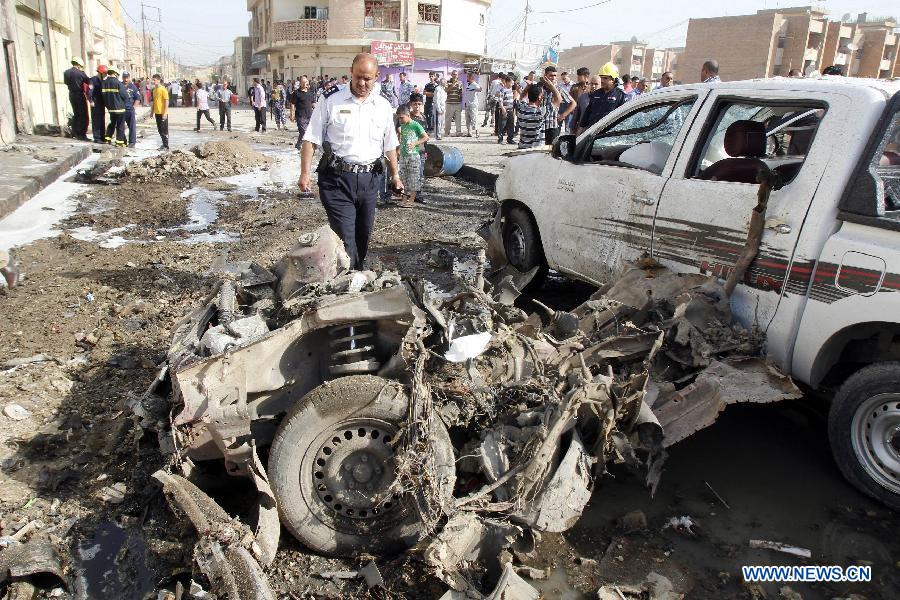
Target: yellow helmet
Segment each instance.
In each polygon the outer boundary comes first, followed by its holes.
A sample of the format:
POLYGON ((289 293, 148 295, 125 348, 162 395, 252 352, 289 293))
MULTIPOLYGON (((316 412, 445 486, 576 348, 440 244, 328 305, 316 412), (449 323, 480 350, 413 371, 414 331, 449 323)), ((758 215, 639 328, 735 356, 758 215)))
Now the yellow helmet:
POLYGON ((615 67, 611 62, 608 62, 599 69, 598 74, 600 76, 605 76, 610 77, 614 79, 619 77, 619 73, 615 67))

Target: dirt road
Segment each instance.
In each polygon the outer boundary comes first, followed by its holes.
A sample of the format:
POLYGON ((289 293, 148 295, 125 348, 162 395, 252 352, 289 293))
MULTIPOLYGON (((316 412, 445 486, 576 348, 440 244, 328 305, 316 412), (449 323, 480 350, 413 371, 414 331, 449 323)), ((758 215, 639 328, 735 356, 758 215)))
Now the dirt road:
MULTIPOLYGON (((126 399, 145 390, 164 358, 172 324, 208 292, 215 269, 226 261, 253 260, 270 264, 292 246, 299 234, 325 224, 325 215, 317 200, 299 200, 294 189, 299 169, 294 130, 252 134, 252 112, 236 110, 234 132, 193 131, 194 111, 176 108, 172 116, 172 147, 184 149, 208 140, 240 140, 269 159, 265 169, 218 179, 145 181, 125 178, 116 185, 58 182, 0 224, 0 232, 27 274, 23 284, 0 297, 0 408, 16 404, 26 411, 0 416, 0 533, 7 537, 33 521, 71 547, 76 596, 94 598, 156 598, 155 589, 190 575, 193 540, 186 524, 172 513, 149 474, 163 464, 154 436, 142 435, 125 408, 126 399)), ((856 593, 870 599, 898 597, 900 589, 900 546, 897 516, 856 493, 839 476, 826 445, 824 420, 808 403, 728 409, 719 424, 674 448, 654 500, 640 482, 626 476, 602 481, 578 527, 563 535, 545 535, 532 566, 550 571, 550 580, 533 582, 549 598, 594 597, 602 582, 640 583, 651 570, 667 576, 678 591, 692 598, 779 598, 779 586, 750 587, 741 583, 741 564, 801 564, 791 556, 748 548, 748 539, 769 539, 810 548, 814 558, 802 564, 872 564, 873 584, 792 584, 803 598, 831 598, 856 593), (662 527, 671 517, 692 516, 701 528, 696 538, 662 527), (639 508, 648 524, 625 533, 615 520, 639 508)), ((411 210, 384 207, 377 215, 370 260, 407 275, 425 275, 427 254, 438 244, 462 254, 481 246, 473 231, 493 214, 493 202, 484 190, 451 178, 426 182, 427 204, 411 210)), ((366 561, 342 561, 313 556, 285 533, 270 579, 282 598, 361 597, 369 593, 362 581, 332 582, 320 578, 322 572, 357 568, 366 561)), ((388 584, 375 597, 434 598, 445 589, 407 556, 377 561, 388 584)), ((536 294, 551 305, 573 306, 589 295, 590 288, 551 277, 536 294)), ((223 476, 215 498, 236 515, 245 512, 254 491, 223 476)), ((148 126, 128 161, 152 157, 159 140, 148 126)))

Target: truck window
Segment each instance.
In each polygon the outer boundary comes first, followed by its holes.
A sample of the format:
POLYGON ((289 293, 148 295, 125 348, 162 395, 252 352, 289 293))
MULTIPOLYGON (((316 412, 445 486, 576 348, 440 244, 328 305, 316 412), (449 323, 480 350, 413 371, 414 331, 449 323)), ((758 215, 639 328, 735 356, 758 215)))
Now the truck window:
POLYGON ((671 102, 647 106, 630 113, 598 133, 591 145, 590 162, 626 167, 645 169, 655 173, 661 173, 676 138, 693 106, 696 98, 692 97, 678 102, 671 102))
POLYGON ((879 161, 874 169, 876 178, 880 180, 884 186, 884 215, 895 220, 900 220, 900 112, 895 112, 893 116, 893 123, 887 130, 875 158, 879 161))
POLYGON ((766 168, 779 172, 787 184, 798 175, 808 153, 825 110, 821 105, 779 105, 750 102, 725 102, 720 104, 706 135, 700 147, 699 159, 694 161, 688 176, 705 180, 755 184, 757 172, 766 168))

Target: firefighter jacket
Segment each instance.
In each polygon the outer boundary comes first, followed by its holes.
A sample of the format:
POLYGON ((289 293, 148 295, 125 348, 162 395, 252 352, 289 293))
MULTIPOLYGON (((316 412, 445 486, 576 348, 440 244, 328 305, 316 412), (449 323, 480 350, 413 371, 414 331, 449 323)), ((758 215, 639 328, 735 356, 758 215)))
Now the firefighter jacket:
POLYGON ((102 87, 103 101, 109 113, 114 114, 120 114, 124 113, 128 97, 125 87, 117 77, 113 76, 108 76, 103 80, 102 87))

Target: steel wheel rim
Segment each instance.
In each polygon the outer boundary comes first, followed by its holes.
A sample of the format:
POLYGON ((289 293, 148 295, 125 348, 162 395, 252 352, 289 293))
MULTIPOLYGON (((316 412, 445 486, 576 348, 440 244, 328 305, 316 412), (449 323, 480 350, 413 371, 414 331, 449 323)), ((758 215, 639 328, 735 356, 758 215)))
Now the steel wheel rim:
POLYGON ((506 250, 509 262, 518 267, 522 265, 526 250, 526 246, 525 233, 518 224, 514 223, 510 227, 506 250))
POLYGON ((392 526, 406 517, 405 503, 387 490, 395 479, 393 442, 400 431, 392 424, 378 419, 356 418, 336 423, 320 434, 309 448, 316 453, 307 452, 302 461, 299 476, 302 491, 312 511, 324 523, 335 530, 353 534, 372 533, 392 526))
POLYGON ((851 436, 852 446, 859 462, 866 474, 884 488, 896 494, 900 494, 900 393, 883 393, 869 398, 860 405, 854 415, 851 425, 851 436))

